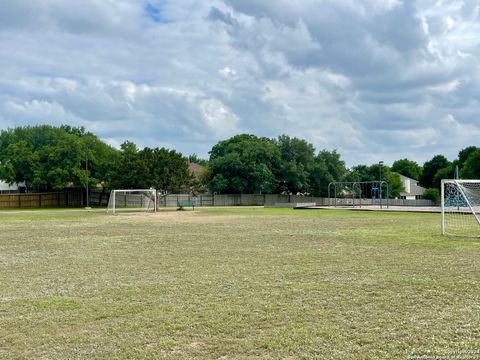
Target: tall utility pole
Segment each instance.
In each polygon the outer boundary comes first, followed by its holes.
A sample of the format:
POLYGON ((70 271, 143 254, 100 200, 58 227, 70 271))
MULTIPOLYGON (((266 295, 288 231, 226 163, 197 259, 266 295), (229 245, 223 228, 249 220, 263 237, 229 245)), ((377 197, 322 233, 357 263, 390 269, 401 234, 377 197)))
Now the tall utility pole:
POLYGON ((379 180, 381 183, 382 179, 382 167, 384 163, 384 161, 379 161, 379 180))

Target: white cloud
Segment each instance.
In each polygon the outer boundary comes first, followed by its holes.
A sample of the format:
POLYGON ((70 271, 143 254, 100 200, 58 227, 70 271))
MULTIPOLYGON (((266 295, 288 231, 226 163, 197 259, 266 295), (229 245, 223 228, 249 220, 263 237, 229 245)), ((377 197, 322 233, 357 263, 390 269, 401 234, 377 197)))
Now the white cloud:
POLYGON ((220 75, 221 76, 226 79, 232 79, 235 77, 236 73, 236 71, 235 70, 230 68, 231 67, 225 67, 221 69, 218 72, 220 75))
POLYGON ((64 122, 78 122, 81 120, 65 110, 63 106, 54 101, 54 102, 39 100, 33 100, 31 101, 25 101, 21 103, 10 101, 5 102, 2 107, 4 116, 10 119, 21 121, 28 119, 31 120, 40 120, 45 119, 56 124, 61 124, 64 122))
POLYGON ((238 131, 237 125, 239 121, 238 117, 234 114, 223 104, 219 101, 214 99, 210 99, 208 100, 204 100, 200 103, 200 107, 207 126, 212 130, 217 137, 229 137, 235 135, 238 131))
POLYGON ((285 133, 306 138, 317 148, 338 148, 350 165, 376 160, 379 155, 386 161, 409 156, 421 162, 440 152, 452 159, 461 148, 478 142, 480 103, 480 30, 478 2, 473 0, 455 1, 346 0, 265 1, 249 0, 168 0, 152 4, 161 7, 161 19, 154 21, 145 10, 146 1, 48 0, 32 4, 21 1, 3 1, 0 16, 0 128, 39 123, 81 125, 98 134, 116 147, 127 138, 143 146, 171 146, 183 152, 205 155, 216 142, 241 131, 272 137, 285 133))

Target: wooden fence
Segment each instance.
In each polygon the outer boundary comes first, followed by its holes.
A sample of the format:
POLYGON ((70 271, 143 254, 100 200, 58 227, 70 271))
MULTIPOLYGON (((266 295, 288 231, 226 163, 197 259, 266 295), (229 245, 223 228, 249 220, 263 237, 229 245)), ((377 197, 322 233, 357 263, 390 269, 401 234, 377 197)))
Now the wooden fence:
MULTIPOLYGON (((4 209, 21 208, 50 208, 77 207, 86 206, 86 200, 85 191, 81 189, 74 189, 68 191, 58 192, 38 193, 0 194, 0 208, 4 209)), ((106 206, 108 203, 108 193, 97 191, 91 191, 89 194, 89 205, 94 206, 106 206)))

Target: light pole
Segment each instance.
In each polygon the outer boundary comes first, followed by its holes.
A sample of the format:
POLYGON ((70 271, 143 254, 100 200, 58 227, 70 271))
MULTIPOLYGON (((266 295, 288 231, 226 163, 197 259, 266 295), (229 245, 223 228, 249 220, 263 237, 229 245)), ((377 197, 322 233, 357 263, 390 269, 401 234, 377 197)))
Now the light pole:
POLYGON ((384 163, 384 161, 379 161, 379 193, 380 207, 382 207, 382 167, 384 163))
POLYGON ((87 210, 90 209, 89 204, 89 180, 88 161, 88 145, 86 145, 85 150, 85 154, 86 178, 86 208, 87 210))
POLYGON ((384 163, 384 161, 379 161, 379 180, 381 183, 382 179, 382 167, 384 163))

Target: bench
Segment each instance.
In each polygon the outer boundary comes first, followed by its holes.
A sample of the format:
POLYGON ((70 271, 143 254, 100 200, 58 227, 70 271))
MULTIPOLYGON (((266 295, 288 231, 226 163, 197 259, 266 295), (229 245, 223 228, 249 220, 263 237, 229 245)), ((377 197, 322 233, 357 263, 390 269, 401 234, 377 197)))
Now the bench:
POLYGON ((190 206, 193 208, 194 211, 195 205, 196 205, 194 200, 180 200, 182 201, 177 201, 178 210, 183 210, 183 207, 190 206))

